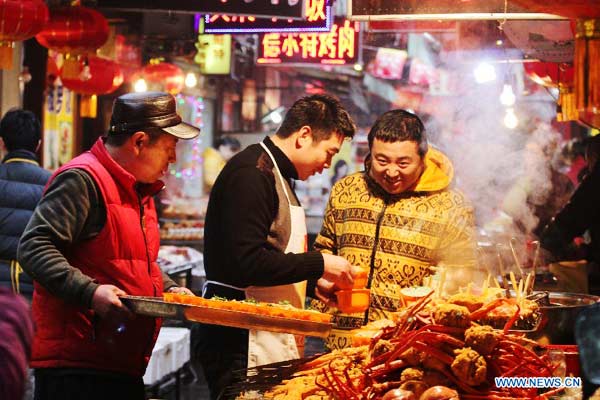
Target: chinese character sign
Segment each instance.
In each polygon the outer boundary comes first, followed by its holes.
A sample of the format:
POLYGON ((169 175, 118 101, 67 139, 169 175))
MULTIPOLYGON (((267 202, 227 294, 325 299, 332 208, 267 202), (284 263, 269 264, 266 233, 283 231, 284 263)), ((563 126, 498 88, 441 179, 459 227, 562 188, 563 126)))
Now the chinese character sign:
POLYGON ((195 63, 199 64, 201 73, 206 74, 229 74, 231 70, 231 47, 232 41, 231 35, 222 35, 202 34, 198 36, 198 41, 195 45, 198 51, 194 59, 195 63))
POLYGON ((329 32, 323 33, 306 32, 294 33, 268 33, 260 36, 259 49, 257 63, 262 64, 295 63, 347 64, 353 64, 358 61, 359 51, 359 23, 347 20, 336 20, 329 32))
MULTIPOLYGON (((326 4, 326 0, 305 0, 305 16, 303 19, 275 18, 264 18, 253 16, 218 14, 210 14, 204 15, 204 33, 259 33, 263 32, 267 33, 282 32, 330 32, 333 20, 333 14, 330 6, 326 4)), ((196 19, 200 18, 200 14, 196 14, 196 19)))

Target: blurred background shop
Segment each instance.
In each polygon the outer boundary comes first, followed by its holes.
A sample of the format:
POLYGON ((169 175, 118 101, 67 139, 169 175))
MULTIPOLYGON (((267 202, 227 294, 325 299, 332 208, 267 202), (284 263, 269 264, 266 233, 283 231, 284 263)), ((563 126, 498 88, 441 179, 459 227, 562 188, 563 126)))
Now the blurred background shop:
POLYGON ((16 106, 33 111, 43 122, 43 145, 40 154, 44 167, 53 170, 87 149, 107 130, 113 99, 129 91, 161 90, 175 94, 183 119, 203 130, 198 138, 178 144, 178 162, 170 167, 160 202, 161 248, 160 260, 164 269, 197 292, 203 282, 202 255, 203 220, 209 194, 203 181, 205 154, 223 137, 235 138, 242 148, 274 133, 290 105, 302 95, 326 92, 339 97, 358 125, 358 135, 344 146, 328 170, 296 185, 296 191, 307 213, 310 242, 318 233, 331 186, 336 179, 362 169, 367 150, 367 133, 377 116, 395 107, 415 111, 425 122, 430 143, 446 152, 454 162, 456 183, 474 203, 484 263, 497 256, 497 244, 516 236, 524 263, 532 257, 530 244, 544 216, 538 212, 556 198, 555 176, 562 175, 574 188, 584 165, 584 142, 600 128, 600 65, 594 55, 600 54, 600 4, 596 1, 473 0, 469 1, 315 0, 80 0, 7 0, 0 3, 0 115, 16 106))

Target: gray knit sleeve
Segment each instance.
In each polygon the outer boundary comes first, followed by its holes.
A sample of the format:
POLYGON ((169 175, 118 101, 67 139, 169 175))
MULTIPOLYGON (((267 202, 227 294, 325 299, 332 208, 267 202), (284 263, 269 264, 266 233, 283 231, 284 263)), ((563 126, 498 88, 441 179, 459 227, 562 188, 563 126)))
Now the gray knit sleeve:
POLYGON ((79 240, 98 233, 98 208, 100 203, 97 190, 90 176, 82 170, 72 169, 59 174, 50 185, 35 210, 21 238, 18 254, 18 258, 23 270, 52 294, 66 301, 85 307, 90 307, 93 294, 98 285, 93 279, 68 263, 63 253, 69 247, 76 244, 79 240))

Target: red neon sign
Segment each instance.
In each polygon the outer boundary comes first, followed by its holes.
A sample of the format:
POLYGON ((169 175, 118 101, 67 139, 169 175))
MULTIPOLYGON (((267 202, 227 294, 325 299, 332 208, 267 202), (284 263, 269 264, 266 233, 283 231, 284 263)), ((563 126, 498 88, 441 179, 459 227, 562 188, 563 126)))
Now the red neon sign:
POLYGON ((329 32, 323 33, 304 32, 298 33, 271 33, 260 35, 257 64, 298 63, 343 64, 353 64, 358 61, 359 49, 359 23, 341 19, 336 21, 329 32))
MULTIPOLYGON (((220 14, 208 14, 204 16, 204 33, 251 33, 298 32, 329 32, 333 22, 333 15, 330 6, 326 4, 326 0, 304 0, 305 17, 301 20, 297 20, 286 18, 262 18, 254 16, 247 16, 220 14)), ((200 14, 196 14, 196 19, 200 18, 200 14)))

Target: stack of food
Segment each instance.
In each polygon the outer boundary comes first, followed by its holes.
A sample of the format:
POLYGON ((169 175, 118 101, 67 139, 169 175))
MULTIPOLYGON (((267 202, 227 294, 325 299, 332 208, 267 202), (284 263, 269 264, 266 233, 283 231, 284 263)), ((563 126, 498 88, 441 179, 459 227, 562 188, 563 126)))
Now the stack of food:
MULTIPOLYGON (((556 369, 544 347, 511 330, 520 313, 524 299, 488 298, 488 294, 477 296, 464 293, 445 300, 435 298, 431 291, 394 316, 393 320, 377 321, 355 331, 355 347, 334 351, 305 364, 290 378, 265 393, 264 398, 293 400, 298 399, 418 399, 422 400, 441 399, 531 399, 559 394, 559 388, 544 392, 535 388, 500 388, 495 386, 494 377, 551 377, 556 369), (485 323, 491 320, 502 325, 503 329, 498 330, 485 323)), ((525 302, 531 309, 534 314, 534 306, 525 302)))

